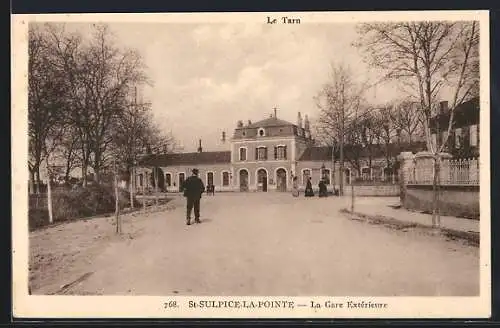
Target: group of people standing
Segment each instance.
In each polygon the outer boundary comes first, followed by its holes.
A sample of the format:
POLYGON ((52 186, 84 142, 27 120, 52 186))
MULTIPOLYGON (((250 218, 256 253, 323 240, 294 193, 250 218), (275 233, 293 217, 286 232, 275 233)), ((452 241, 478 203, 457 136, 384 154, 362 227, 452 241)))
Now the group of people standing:
MULTIPOLYGON (((325 179, 321 179, 318 184, 319 191, 318 194, 319 197, 328 197, 327 186, 325 179)), ((315 195, 312 186, 311 178, 309 177, 308 177, 305 188, 304 195, 306 197, 314 197, 315 195)), ((293 179, 293 187, 292 194, 294 197, 298 197, 299 195, 298 177, 295 176, 293 179)))
MULTIPOLYGON (((214 194, 214 187, 211 183, 206 188, 202 181, 198 176, 199 171, 196 168, 192 170, 192 176, 185 180, 182 186, 182 189, 187 200, 186 209, 186 224, 191 225, 191 214, 194 209, 194 217, 195 223, 201 223, 200 218, 200 200, 204 192, 214 194)), ((319 190, 318 197, 327 197, 327 185, 325 179, 321 179, 318 184, 319 190)), ((311 178, 308 177, 305 190, 305 197, 314 197, 315 195, 312 187, 311 178)), ((299 192, 298 179, 295 175, 293 179, 293 189, 292 193, 294 197, 299 197, 299 192)))

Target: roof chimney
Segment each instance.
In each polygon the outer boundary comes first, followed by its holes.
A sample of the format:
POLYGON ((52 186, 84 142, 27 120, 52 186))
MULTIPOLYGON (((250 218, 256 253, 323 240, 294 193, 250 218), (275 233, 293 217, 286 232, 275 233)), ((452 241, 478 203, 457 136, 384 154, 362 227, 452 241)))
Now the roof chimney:
POLYGON ((199 139, 199 143, 198 152, 201 153, 202 151, 202 146, 201 139, 199 139))
POLYGON ((274 118, 277 118, 277 109, 278 108, 274 107, 274 118))
POLYGON ((304 129, 307 131, 311 130, 310 129, 310 125, 307 113, 305 116, 304 125, 304 129))
POLYGON ((225 131, 222 131, 222 138, 221 139, 224 144, 226 140, 226 135, 225 131))
POLYGON ((302 119, 301 114, 302 113, 298 112, 297 121, 297 126, 300 128, 302 128, 302 119))

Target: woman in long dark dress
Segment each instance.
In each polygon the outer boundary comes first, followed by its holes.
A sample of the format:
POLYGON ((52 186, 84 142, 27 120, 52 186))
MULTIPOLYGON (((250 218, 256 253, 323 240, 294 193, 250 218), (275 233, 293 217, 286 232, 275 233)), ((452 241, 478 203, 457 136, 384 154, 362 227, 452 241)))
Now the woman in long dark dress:
POLYGON ((298 197, 299 196, 298 181, 297 177, 295 176, 293 179, 293 185, 292 194, 294 197, 298 197))
POLYGON ((305 197, 312 197, 314 196, 314 192, 312 188, 311 178, 309 177, 306 184, 305 193, 305 197))

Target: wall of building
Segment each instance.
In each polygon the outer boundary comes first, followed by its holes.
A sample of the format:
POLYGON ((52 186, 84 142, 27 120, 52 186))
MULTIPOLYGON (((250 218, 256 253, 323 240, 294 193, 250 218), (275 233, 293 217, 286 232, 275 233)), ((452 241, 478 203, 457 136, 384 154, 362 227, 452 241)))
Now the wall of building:
POLYGON ((196 167, 199 171, 198 175, 206 186, 208 183, 208 174, 209 172, 213 173, 213 181, 216 191, 224 191, 231 190, 231 168, 229 164, 214 164, 210 165, 204 165, 176 166, 162 167, 163 173, 165 174, 170 173, 172 177, 171 185, 167 187, 167 191, 174 192, 179 190, 179 174, 183 172, 186 178, 192 175, 192 169, 196 167), (223 172, 228 172, 229 176, 229 185, 223 187, 223 172))
POLYGON ((258 162, 252 161, 254 162, 240 163, 234 163, 233 168, 234 176, 233 180, 235 188, 239 191, 240 185, 240 171, 247 170, 248 174, 248 186, 250 191, 254 191, 258 190, 258 171, 262 170, 266 171, 267 181, 267 187, 268 191, 275 191, 277 188, 277 173, 278 169, 285 169, 287 180, 286 186, 287 190, 291 190, 291 161, 266 161, 258 162))
POLYGON ((249 163, 256 162, 255 152, 258 147, 267 147, 268 151, 267 155, 268 161, 274 160, 274 147, 277 146, 282 145, 287 147, 287 159, 291 159, 293 155, 293 138, 281 138, 279 139, 258 139, 254 141, 233 142, 232 146, 232 150, 231 161, 234 163, 242 162, 249 163), (240 147, 246 148, 247 157, 246 161, 240 161, 240 147))

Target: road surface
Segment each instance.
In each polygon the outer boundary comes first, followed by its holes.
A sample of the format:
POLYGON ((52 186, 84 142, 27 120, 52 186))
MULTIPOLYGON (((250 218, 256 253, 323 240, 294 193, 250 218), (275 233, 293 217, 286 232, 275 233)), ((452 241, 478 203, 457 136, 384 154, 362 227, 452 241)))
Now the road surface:
MULTIPOLYGON (((479 249, 459 241, 453 241, 416 231, 402 231, 352 220, 338 212, 349 200, 336 198, 318 199, 295 198, 287 193, 229 193, 203 197, 202 202, 202 223, 189 226, 185 224, 184 199, 178 197, 160 211, 149 213, 137 212, 124 218, 123 235, 119 237, 113 236, 113 218, 94 219, 67 224, 31 233, 31 289, 34 294, 54 293, 84 295, 152 295, 275 296, 279 295, 296 296, 326 295, 331 296, 471 296, 479 294, 479 249)), ((356 203, 370 200, 359 198, 356 203)))

